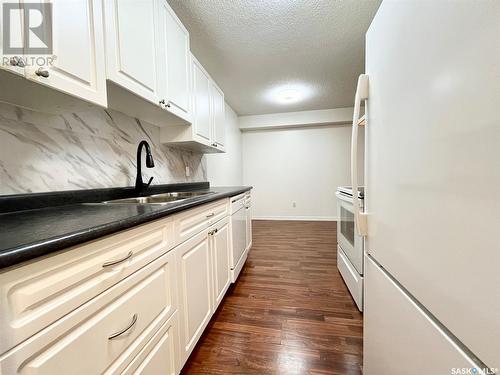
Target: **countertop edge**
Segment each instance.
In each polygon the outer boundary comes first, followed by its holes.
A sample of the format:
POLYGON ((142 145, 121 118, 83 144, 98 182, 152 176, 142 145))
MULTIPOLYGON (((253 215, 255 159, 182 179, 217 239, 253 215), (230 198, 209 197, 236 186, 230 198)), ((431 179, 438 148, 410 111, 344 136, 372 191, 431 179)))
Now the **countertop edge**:
POLYGON ((42 242, 33 243, 11 248, 5 251, 0 254, 0 272, 6 272, 9 268, 20 266, 25 262, 59 251, 113 234, 143 224, 162 218, 205 204, 226 198, 238 195, 251 190, 254 187, 248 186, 237 189, 220 193, 216 193, 189 201, 184 201, 177 205, 165 207, 165 209, 137 216, 133 216, 128 219, 112 222, 84 230, 78 231, 55 237, 48 238, 42 242))

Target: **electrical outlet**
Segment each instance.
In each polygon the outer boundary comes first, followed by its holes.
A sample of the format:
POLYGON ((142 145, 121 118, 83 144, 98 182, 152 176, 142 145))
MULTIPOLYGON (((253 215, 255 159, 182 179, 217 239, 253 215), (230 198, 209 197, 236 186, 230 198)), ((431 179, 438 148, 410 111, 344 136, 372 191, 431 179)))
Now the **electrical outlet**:
POLYGON ((295 201, 292 202, 292 207, 295 208, 296 208, 297 205, 295 201))
POLYGON ((186 177, 189 177, 190 175, 190 170, 189 166, 186 165, 185 168, 185 173, 186 177))

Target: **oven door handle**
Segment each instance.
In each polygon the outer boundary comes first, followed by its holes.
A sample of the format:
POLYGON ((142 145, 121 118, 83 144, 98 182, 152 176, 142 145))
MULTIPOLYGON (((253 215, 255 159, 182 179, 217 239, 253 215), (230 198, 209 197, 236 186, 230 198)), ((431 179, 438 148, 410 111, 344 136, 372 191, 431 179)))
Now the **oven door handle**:
POLYGON ((352 202, 353 206, 353 211, 357 230, 360 235, 365 236, 367 235, 367 222, 366 215, 360 212, 360 200, 358 196, 358 160, 357 156, 358 152, 358 136, 360 123, 367 123, 360 116, 360 112, 361 102, 368 100, 368 75, 364 74, 361 74, 358 79, 357 87, 355 96, 354 111, 353 115, 351 147, 351 182, 353 194, 352 202))

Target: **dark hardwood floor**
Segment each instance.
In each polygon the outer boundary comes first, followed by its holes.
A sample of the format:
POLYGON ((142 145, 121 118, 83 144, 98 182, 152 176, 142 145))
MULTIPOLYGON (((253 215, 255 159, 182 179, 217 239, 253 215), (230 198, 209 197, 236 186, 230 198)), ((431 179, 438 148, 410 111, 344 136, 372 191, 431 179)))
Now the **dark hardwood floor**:
POLYGON ((358 312, 336 267, 336 222, 253 221, 253 246, 246 264, 236 284, 231 287, 185 366, 181 374, 362 374, 362 314, 358 312))

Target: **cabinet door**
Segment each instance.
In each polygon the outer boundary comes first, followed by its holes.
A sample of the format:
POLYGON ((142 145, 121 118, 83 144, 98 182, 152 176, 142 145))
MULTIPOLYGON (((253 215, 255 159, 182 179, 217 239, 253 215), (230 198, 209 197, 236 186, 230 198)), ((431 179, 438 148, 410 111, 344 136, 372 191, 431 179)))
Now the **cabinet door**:
POLYGON ((162 78, 160 92, 160 96, 166 100, 167 110, 173 112, 181 117, 185 118, 189 117, 190 92, 189 83, 190 58, 189 53, 189 33, 175 14, 168 4, 166 0, 159 0, 160 15, 159 20, 160 29, 159 34, 159 40, 161 44, 161 62, 165 64, 166 68, 161 70, 162 78))
POLYGON ((210 87, 212 111, 212 135, 214 146, 222 149, 224 148, 225 126, 225 108, 224 95, 222 91, 211 81, 210 87))
POLYGON ((212 268, 213 273, 214 295, 214 303, 213 310, 215 311, 222 300, 230 284, 230 266, 229 262, 230 252, 230 242, 229 221, 227 217, 220 221, 215 225, 210 233, 214 233, 211 236, 212 268))
POLYGON ((182 363, 186 360, 193 349, 208 323, 212 314, 212 289, 209 238, 207 231, 203 231, 182 244, 175 248, 177 259, 179 294, 179 304, 181 323, 180 330, 181 352, 182 363))
POLYGON ((251 208, 251 204, 248 200, 246 207, 245 206, 246 214, 246 249, 248 252, 248 250, 252 245, 252 221, 251 208))
POLYGON ((197 60, 193 58, 192 61, 193 98, 193 122, 194 136, 198 138, 202 143, 210 144, 211 140, 210 95, 210 79, 202 67, 197 60))
POLYGON ((153 103, 158 104, 159 100, 158 74, 161 68, 159 64, 160 59, 159 44, 157 39, 158 25, 156 0, 106 0, 105 5, 106 60, 108 79, 132 92, 153 103))
MULTIPOLYGON (((53 53, 49 55, 40 55, 37 64, 42 63, 41 66, 30 64, 26 67, 27 78, 80 98, 103 106, 107 105, 105 73, 104 37, 102 17, 102 2, 98 0, 51 0, 52 8, 52 22, 43 22, 45 35, 47 41, 52 30, 53 53), (53 55, 55 59, 48 60, 53 55)), ((43 14, 43 19, 47 20, 48 15, 43 14)))
POLYGON ((0 67, 20 75, 25 75, 24 64, 23 36, 22 17, 22 11, 19 6, 20 2, 19 0, 0 0, 0 20, 4 21, 4 20, 9 19, 10 25, 9 34, 5 36, 6 27, 0 27, 0 55, 2 59, 0 67), (9 47, 19 49, 15 52, 9 52, 9 47))

